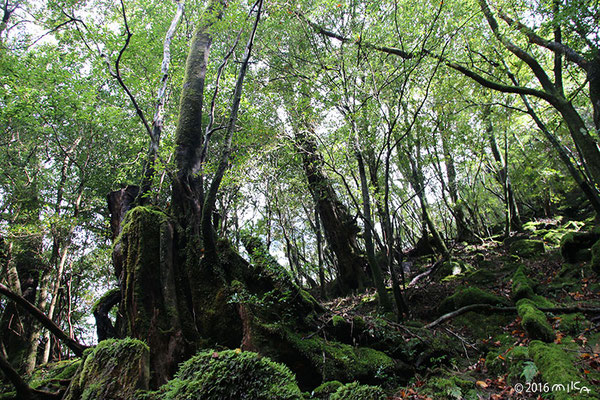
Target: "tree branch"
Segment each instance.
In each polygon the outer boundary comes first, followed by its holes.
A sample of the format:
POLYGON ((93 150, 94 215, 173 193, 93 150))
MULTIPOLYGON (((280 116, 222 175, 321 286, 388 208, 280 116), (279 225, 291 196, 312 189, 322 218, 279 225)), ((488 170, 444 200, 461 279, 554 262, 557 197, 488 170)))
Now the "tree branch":
POLYGON ((529 42, 546 48, 556 53, 564 55, 566 59, 575 63, 585 70, 587 70, 589 66, 589 62, 581 55, 569 47, 562 43, 547 40, 537 35, 533 30, 522 23, 513 19, 499 10, 499 16, 508 24, 527 36, 529 42))
POLYGON ((14 302, 28 312, 42 324, 47 329, 54 335, 65 343, 77 356, 81 356, 83 352, 88 346, 83 345, 73 339, 68 335, 57 325, 51 320, 38 308, 23 297, 12 291, 6 286, 0 283, 0 293, 14 302))
MULTIPOLYGON (((445 314, 434 321, 424 326, 427 329, 432 328, 448 320, 471 311, 489 311, 499 313, 513 313, 517 311, 517 307, 500 307, 487 304, 473 304, 461 308, 452 312, 445 314)), ((546 312, 575 313, 579 312, 584 313, 600 313, 600 308, 584 308, 575 306, 573 307, 563 307, 539 308, 540 311, 546 312)))
POLYGON ((482 11, 487 20, 490 27, 495 37, 512 53, 527 64, 530 68, 546 92, 552 93, 556 92, 556 88, 538 61, 531 55, 508 39, 500 33, 498 24, 489 7, 486 0, 478 0, 482 11))

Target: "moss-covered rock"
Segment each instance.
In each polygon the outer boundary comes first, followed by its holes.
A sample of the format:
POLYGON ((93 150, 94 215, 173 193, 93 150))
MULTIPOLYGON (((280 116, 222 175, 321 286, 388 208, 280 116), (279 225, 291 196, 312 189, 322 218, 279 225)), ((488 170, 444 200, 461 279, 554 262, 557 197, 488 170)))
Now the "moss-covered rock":
POLYGON ((311 398, 324 400, 328 400, 330 397, 330 395, 336 392, 338 388, 342 387, 344 385, 338 381, 328 381, 323 383, 313 390, 311 398))
POLYGON ((525 267, 521 265, 516 271, 513 275, 512 280, 512 287, 511 298, 515 301, 525 298, 531 298, 534 296, 534 292, 532 288, 532 282, 527 276, 525 272, 525 267))
POLYGON ((589 261, 591 257, 591 252, 588 250, 593 246, 596 241, 600 240, 600 234, 596 232, 572 232, 563 236, 560 247, 561 254, 564 260, 569 263, 576 263, 584 261, 589 261))
POLYGON ((540 255, 544 254, 545 250, 544 242, 540 240, 530 239, 519 239, 510 244, 509 251, 521 257, 528 258, 536 257, 540 255))
POLYGON ((471 283, 484 284, 492 282, 496 279, 496 275, 487 268, 481 268, 467 274, 465 280, 471 283))
POLYGON ((252 352, 242 352, 238 350, 219 351, 209 350, 198 354, 182 364, 174 379, 170 381, 158 391, 158 400, 186 400, 190 399, 221 400, 255 399, 260 400, 302 400, 302 394, 291 371, 285 366, 252 352))
POLYGON ((422 392, 429 395, 435 399, 446 399, 450 400, 465 399, 478 399, 477 393, 475 387, 475 382, 464 379, 457 376, 436 376, 429 379, 422 392))
POLYGON ((544 383, 547 383, 554 388, 553 395, 556 400, 581 399, 597 399, 598 394, 594 387, 583 379, 577 370, 570 355, 563 350, 559 345, 551 343, 547 344, 540 341, 532 341, 529 346, 529 355, 534 361, 536 365, 544 383), (580 382, 579 387, 586 387, 590 389, 591 393, 568 391, 564 388, 575 382, 580 382), (553 385, 562 385, 563 390, 558 386, 553 385))
POLYGON ((291 346, 301 354, 311 361, 312 365, 320 372, 324 381, 331 380, 338 380, 346 383, 355 380, 367 382, 378 382, 378 374, 382 378, 393 375, 396 365, 393 359, 382 352, 366 347, 356 347, 333 341, 329 341, 317 336, 305 337, 293 332, 288 332, 286 336, 291 346))
POLYGON ((93 349, 84 353, 85 359, 64 398, 66 400, 113 400, 133 398, 137 390, 148 390, 150 376, 149 361, 149 349, 146 344, 136 339, 127 338, 122 340, 110 339, 102 341, 93 349))
POLYGON ((345 385, 338 388, 336 392, 331 395, 330 400, 382 400, 387 398, 385 392, 380 388, 376 386, 362 385, 357 382, 353 382, 345 385))
POLYGON ((82 362, 80 358, 76 358, 50 363, 42 365, 36 368, 29 378, 28 383, 32 388, 51 392, 57 392, 66 389, 65 384, 66 383, 75 376, 82 362))
POLYGON ((467 288, 461 288, 452 295, 443 300, 439 307, 439 311, 441 314, 456 310, 463 307, 474 304, 506 305, 509 304, 507 300, 501 297, 475 287, 469 287, 467 288))
POLYGON ((443 262, 439 267, 435 273, 435 279, 442 279, 450 277, 464 274, 473 270, 473 267, 469 264, 462 261, 449 260, 443 262))
POLYGON ((517 311, 522 320, 521 323, 531 339, 540 340, 547 342, 552 342, 555 338, 555 334, 552 328, 548 322, 544 313, 538 309, 532 301, 528 299, 522 299, 517 302, 517 311))

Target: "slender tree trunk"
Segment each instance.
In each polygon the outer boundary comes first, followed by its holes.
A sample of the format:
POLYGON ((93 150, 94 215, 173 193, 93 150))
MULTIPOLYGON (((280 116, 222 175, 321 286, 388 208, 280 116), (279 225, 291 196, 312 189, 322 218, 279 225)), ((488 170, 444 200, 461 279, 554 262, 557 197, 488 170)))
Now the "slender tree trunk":
POLYGON ((513 190, 508 173, 508 166, 507 162, 502 155, 498 146, 491 118, 491 108, 487 105, 484 111, 484 117, 486 121, 486 132, 488 141, 496 166, 496 176, 504 191, 505 203, 505 235, 509 237, 511 230, 521 230, 521 221, 513 190))
POLYGON ((437 228, 430 215, 428 203, 425 194, 425 184, 423 176, 419 166, 413 156, 408 152, 406 152, 410 166, 410 177, 411 175, 410 183, 416 193, 420 203, 423 220, 432 236, 435 246, 442 254, 446 258, 450 257, 449 251, 437 228))
POLYGON ((441 132, 442 147, 444 155, 444 163, 446 168, 446 172, 448 180, 448 189, 453 206, 453 215, 455 220, 457 233, 456 240, 459 241, 467 241, 472 240, 473 234, 468 226, 464 209, 459 194, 456 168, 450 147, 448 133, 443 128, 441 132))
POLYGON ((363 208, 364 230, 364 238, 367 257, 373 278, 377 291, 380 305, 384 311, 392 311, 392 305, 388 296, 382 270, 376 258, 373 237, 373 223, 371 210, 370 197, 363 157, 358 142, 358 136, 355 135, 355 157, 356 155, 359 171, 363 208))

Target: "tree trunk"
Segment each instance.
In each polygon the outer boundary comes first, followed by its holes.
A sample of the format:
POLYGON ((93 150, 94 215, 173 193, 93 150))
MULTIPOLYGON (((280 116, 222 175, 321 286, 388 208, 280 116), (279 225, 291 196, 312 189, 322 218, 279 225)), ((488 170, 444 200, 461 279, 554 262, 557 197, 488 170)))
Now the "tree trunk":
POLYGON ((466 217, 463 205, 461 204, 462 200, 460 199, 457 181, 457 174, 453 156, 450 149, 450 145, 448 135, 448 133, 443 128, 441 132, 442 145, 444 156, 444 161, 446 168, 446 172, 448 180, 448 189, 453 206, 453 210, 452 211, 455 221, 457 233, 456 238, 457 241, 469 241, 473 239, 473 232, 470 230, 466 221, 466 217))
POLYGON ((319 213, 326 239, 337 259, 340 283, 344 292, 364 287, 364 267, 367 263, 360 254, 360 250, 357 243, 357 236, 359 229, 354 219, 350 216, 346 207, 339 200, 329 180, 323 170, 323 160, 318 152, 316 143, 309 133, 297 131, 296 136, 297 147, 302 157, 304 169, 308 184, 319 213))
POLYGON ((493 126, 491 120, 491 108, 487 105, 483 113, 486 120, 486 132, 488 140, 496 166, 496 178, 503 188, 505 200, 505 235, 509 237, 511 230, 521 230, 521 221, 513 190, 508 172, 508 164, 502 155, 498 146, 493 126))
POLYGON ((365 167, 363 157, 358 144, 358 137, 355 135, 355 157, 356 155, 359 171, 363 208, 364 230, 364 238, 367 257, 371 271, 372 276, 377 290, 380 305, 384 311, 392 311, 392 306, 387 291, 382 270, 377 260, 375 253, 375 248, 373 238, 373 222, 372 218, 370 197, 365 167))

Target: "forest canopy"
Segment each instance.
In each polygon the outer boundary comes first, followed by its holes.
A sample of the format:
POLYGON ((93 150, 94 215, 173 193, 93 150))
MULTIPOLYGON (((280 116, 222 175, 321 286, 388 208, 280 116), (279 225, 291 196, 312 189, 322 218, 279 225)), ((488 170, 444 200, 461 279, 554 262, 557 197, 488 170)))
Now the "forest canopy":
POLYGON ((353 395, 425 398, 441 391, 451 398, 477 398, 476 389, 495 396, 513 396, 505 380, 561 383, 551 372, 563 356, 562 337, 572 337, 584 363, 569 362, 559 368, 592 387, 600 378, 588 371, 599 366, 597 329, 600 286, 600 4, 592 0, 293 1, 179 0, 2 0, 0 9, 0 368, 5 398, 158 398, 240 398, 240 393, 220 392, 199 377, 239 359, 231 373, 247 377, 252 398, 348 398, 353 395), (489 380, 427 375, 430 368, 455 365, 463 353, 484 364, 489 380), (109 379, 98 360, 118 359, 126 356, 138 363, 109 379), (73 364, 54 377, 39 385, 39 371, 59 361, 73 364), (446 320, 467 326, 467 337, 437 330, 446 320), (497 318, 484 323, 500 330, 475 332, 466 317, 497 318), (510 355, 520 370, 508 370, 499 361, 510 355), (277 386, 292 379, 299 383, 278 393, 277 386), (190 394, 194 384, 208 391, 190 394))

